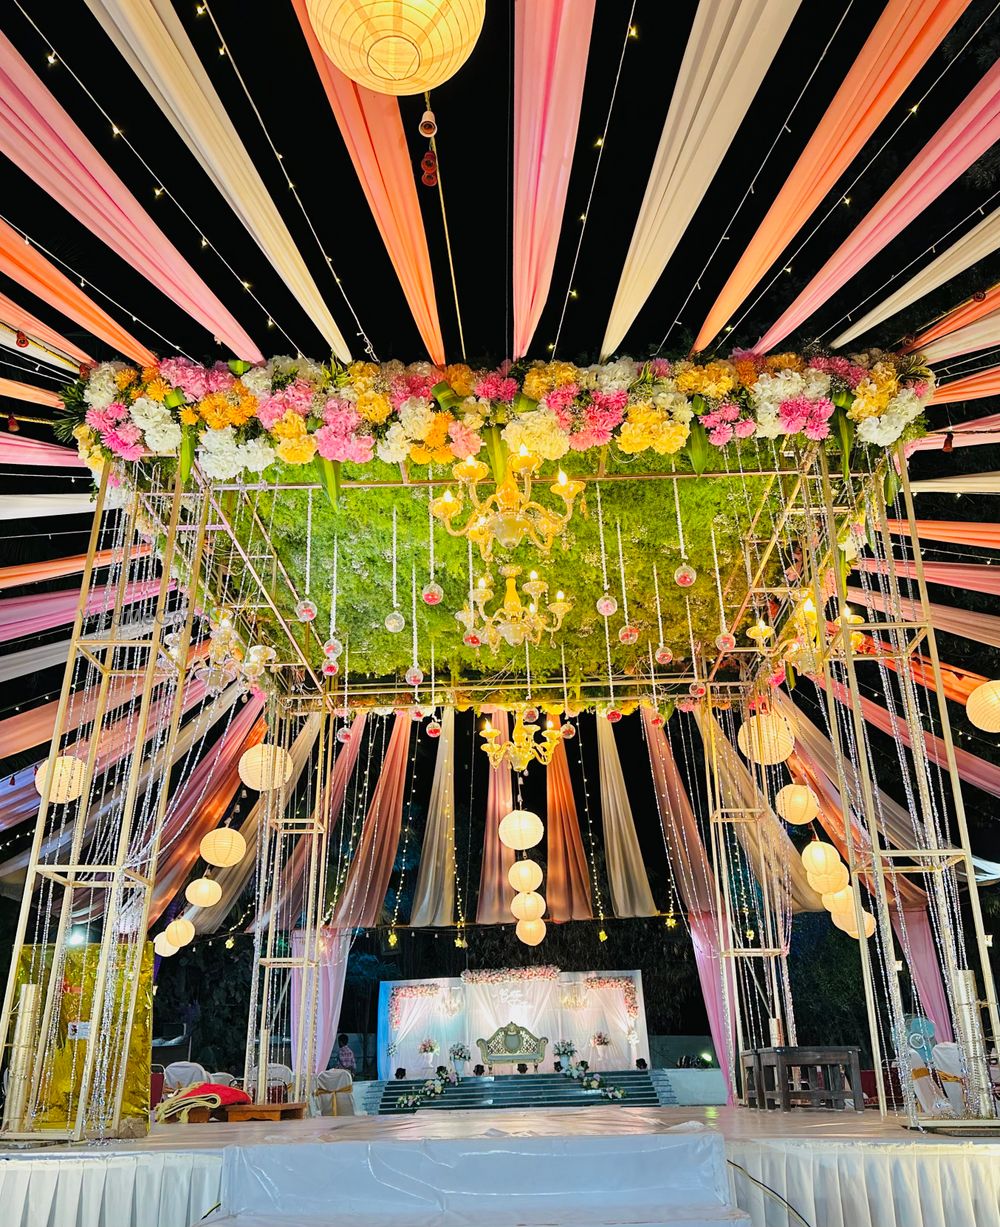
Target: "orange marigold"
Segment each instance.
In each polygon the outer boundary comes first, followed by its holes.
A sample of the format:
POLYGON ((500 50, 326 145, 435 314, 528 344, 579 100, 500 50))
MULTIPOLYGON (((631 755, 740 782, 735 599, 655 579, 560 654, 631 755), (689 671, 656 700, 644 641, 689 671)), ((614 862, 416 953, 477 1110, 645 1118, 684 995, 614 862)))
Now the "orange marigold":
POLYGON ((759 372, 757 364, 753 359, 745 358, 740 358, 733 361, 737 376, 740 384, 747 387, 751 386, 756 382, 759 372))
POLYGON ((448 430, 451 419, 449 415, 444 413, 437 413, 424 440, 416 442, 411 446, 410 457, 417 464, 448 463, 454 459, 448 440, 448 430))
POLYGON ((119 390, 123 391, 137 379, 137 371, 133 368, 127 367, 116 373, 116 385, 119 390))
POLYGON ((788 370, 798 372, 805 368, 805 361, 802 356, 791 352, 769 355, 765 360, 767 369, 773 371, 788 370))
POLYGON ((180 420, 183 425, 193 426, 199 422, 199 415, 196 409, 189 405, 183 405, 180 410, 180 420))
POLYGON ((443 379, 450 385, 457 395, 464 397, 472 395, 474 384, 474 376, 470 367, 465 364, 449 364, 443 370, 443 379))
MULTIPOLYGON (((158 402, 162 402, 171 390, 171 385, 154 371, 153 378, 146 381, 146 385, 144 391, 144 395, 150 399, 158 402)), ((143 378, 145 381, 147 372, 143 371, 143 378)))

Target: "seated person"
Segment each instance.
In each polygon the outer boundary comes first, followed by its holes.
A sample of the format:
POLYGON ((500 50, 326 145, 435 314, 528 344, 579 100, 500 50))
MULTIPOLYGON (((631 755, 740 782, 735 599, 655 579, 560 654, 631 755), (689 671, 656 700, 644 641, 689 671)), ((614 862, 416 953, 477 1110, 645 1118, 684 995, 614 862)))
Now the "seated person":
POLYGON ((340 1033, 337 1038, 338 1048, 338 1063, 339 1067, 348 1071, 354 1076, 356 1072, 356 1064, 355 1055, 349 1045, 347 1033, 340 1033))

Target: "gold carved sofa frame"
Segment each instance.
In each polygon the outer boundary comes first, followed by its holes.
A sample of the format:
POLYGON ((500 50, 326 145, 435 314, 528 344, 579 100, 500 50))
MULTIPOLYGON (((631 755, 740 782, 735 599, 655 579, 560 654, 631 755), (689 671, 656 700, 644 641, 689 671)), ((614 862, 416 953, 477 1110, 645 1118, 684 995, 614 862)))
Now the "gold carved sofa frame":
POLYGON ((536 1037, 526 1028, 512 1021, 500 1027, 488 1039, 479 1038, 476 1042, 481 1054, 482 1061, 492 1073, 494 1065, 523 1063, 532 1065, 536 1072, 545 1055, 549 1037, 536 1037))

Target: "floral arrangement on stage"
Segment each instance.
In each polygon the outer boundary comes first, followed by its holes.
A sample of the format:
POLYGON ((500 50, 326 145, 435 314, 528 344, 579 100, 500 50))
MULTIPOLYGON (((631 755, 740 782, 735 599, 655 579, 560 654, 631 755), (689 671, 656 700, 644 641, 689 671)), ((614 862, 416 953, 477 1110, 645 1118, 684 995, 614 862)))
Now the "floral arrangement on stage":
POLYGON ((561 970, 553 965, 538 965, 525 967, 512 967, 493 969, 467 969, 461 972, 462 982, 473 984, 501 984, 512 981, 557 981, 561 970))
POLYGON ((434 1055, 439 1051, 440 1047, 439 1043, 431 1037, 427 1037, 421 1041, 418 1047, 418 1053, 422 1055, 434 1055))
POLYGON ((394 985, 391 990, 388 1009, 390 1028, 394 1030, 399 1026, 402 1004, 404 1000, 439 995, 441 985, 434 983, 417 983, 413 984, 394 985))
POLYGON ((564 1039, 556 1042, 553 1046, 554 1055, 560 1058, 572 1058, 575 1054, 577 1050, 575 1043, 571 1040, 564 1039))
POLYGON ((588 975, 585 981, 586 987, 596 989, 620 989, 623 994, 626 1013, 631 1018, 636 1018, 639 1013, 637 994, 634 980, 629 977, 611 977, 596 975, 588 975))
POLYGON ((591 1038, 591 1046, 596 1047, 606 1047, 610 1046, 611 1042, 610 1038, 607 1033, 599 1030, 594 1033, 591 1038))
POLYGON ((454 1077, 436 1076, 425 1081, 419 1091, 411 1092, 401 1096, 396 1101, 396 1106, 410 1110, 415 1110, 419 1108, 424 1100, 430 1097, 438 1097, 443 1094, 446 1082, 454 1083, 458 1079, 454 1077))
POLYGON ((622 1101, 626 1095, 625 1089, 619 1086, 605 1085, 601 1075, 590 1071, 587 1062, 582 1061, 578 1063, 565 1065, 561 1072, 566 1077, 579 1082, 582 1090, 599 1090, 604 1098, 615 1101, 622 1101))
POLYGON ((470 1061, 472 1055, 468 1046, 464 1043, 460 1042, 456 1042, 451 1045, 449 1049, 449 1056, 452 1061, 470 1061))

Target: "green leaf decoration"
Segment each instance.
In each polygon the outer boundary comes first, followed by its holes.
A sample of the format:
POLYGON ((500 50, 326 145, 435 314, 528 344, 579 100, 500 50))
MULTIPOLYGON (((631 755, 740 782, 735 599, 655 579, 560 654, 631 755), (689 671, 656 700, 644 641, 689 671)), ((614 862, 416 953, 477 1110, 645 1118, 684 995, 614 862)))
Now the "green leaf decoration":
POLYGON ((501 429, 497 426, 486 426, 482 431, 488 461, 496 483, 502 481, 506 471, 506 463, 507 447, 501 436, 501 429))
POLYGON ((228 367, 233 375, 238 378, 252 369, 252 363, 243 360, 235 359, 231 359, 228 363, 228 367))
POLYGON ((700 476, 708 466, 711 450, 707 433, 699 420, 696 418, 692 420, 689 438, 686 445, 685 450, 690 459, 693 471, 700 476))
POLYGON ((833 416, 833 422, 834 430, 840 446, 842 471, 845 481, 849 480, 850 472, 850 463, 855 437, 855 427, 843 407, 838 407, 833 416))
POLYGON ((339 501, 342 465, 340 461, 333 461, 318 455, 312 460, 332 508, 337 509, 339 501))
POLYGON ((455 412, 463 400, 445 380, 435 384, 431 391, 433 396, 443 410, 455 412))
POLYGON ((846 410, 851 407, 855 399, 855 394, 849 389, 845 387, 841 387, 834 390, 831 395, 831 399, 836 407, 846 410))
POLYGON ((891 462, 887 465, 884 483, 884 493, 886 504, 890 506, 894 504, 900 492, 902 485, 901 480, 894 464, 891 462))
POLYGON ((193 464, 197 442, 197 434, 194 426, 183 425, 182 430, 179 457, 180 473, 182 484, 186 484, 189 478, 193 464))
POLYGON ((530 397, 519 391, 515 396, 512 405, 513 413, 520 415, 532 411, 538 407, 538 401, 530 397))
POLYGON ((167 392, 164 398, 164 406, 169 409, 179 408, 187 403, 187 398, 184 392, 177 388, 174 388, 167 392))

